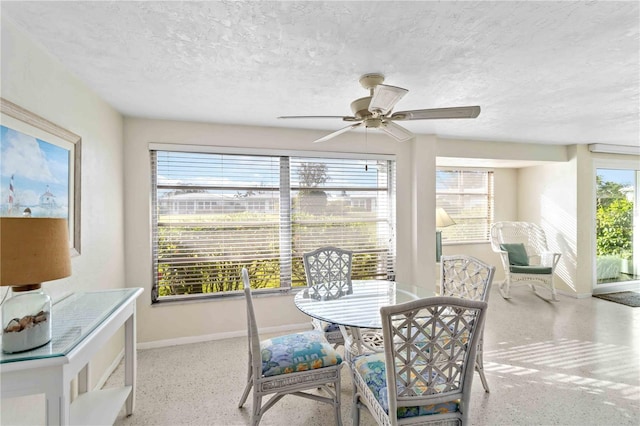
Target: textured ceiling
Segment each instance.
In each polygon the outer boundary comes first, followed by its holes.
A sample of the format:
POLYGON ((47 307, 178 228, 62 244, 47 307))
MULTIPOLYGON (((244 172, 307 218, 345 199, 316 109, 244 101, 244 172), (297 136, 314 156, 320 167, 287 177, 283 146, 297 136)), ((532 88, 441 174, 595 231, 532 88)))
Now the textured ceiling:
POLYGON ((362 73, 380 72, 386 75, 385 83, 410 89, 408 94, 396 105, 397 110, 480 105, 483 111, 476 120, 410 121, 402 124, 413 132, 452 138, 558 144, 606 143, 632 145, 640 144, 640 8, 638 2, 587 1, 583 2, 300 2, 213 1, 209 2, 1 2, 2 18, 8 18, 122 114, 129 116, 239 124, 336 130, 346 125, 338 119, 308 120, 276 120, 278 115, 350 115, 349 102, 368 94, 357 82, 362 73))

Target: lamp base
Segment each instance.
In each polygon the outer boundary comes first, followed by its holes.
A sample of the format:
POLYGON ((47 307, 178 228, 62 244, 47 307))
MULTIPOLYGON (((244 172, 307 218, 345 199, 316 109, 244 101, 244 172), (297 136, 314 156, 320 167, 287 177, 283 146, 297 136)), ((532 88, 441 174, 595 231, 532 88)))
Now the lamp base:
POLYGON ((30 284, 12 287, 12 297, 7 300, 3 306, 2 315, 3 332, 2 337, 2 351, 6 353, 13 353, 27 351, 44 345, 51 341, 52 334, 51 319, 51 299, 43 290, 40 284, 30 284))
POLYGON ((436 230, 436 262, 440 262, 442 254, 442 235, 440 230, 436 230))

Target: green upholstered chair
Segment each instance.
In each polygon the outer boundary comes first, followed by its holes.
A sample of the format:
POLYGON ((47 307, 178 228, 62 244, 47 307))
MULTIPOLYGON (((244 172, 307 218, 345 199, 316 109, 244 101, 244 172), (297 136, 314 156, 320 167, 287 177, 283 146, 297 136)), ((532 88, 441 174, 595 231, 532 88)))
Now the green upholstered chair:
POLYGON ((493 251, 499 253, 505 276, 505 280, 499 284, 499 291, 506 300, 511 297, 510 292, 511 288, 520 285, 529 285, 536 295, 548 300, 558 301, 554 281, 555 269, 562 254, 549 251, 544 230, 536 224, 527 222, 513 221, 495 222, 491 227, 491 244, 493 251), (551 297, 546 297, 537 290, 544 289, 551 297))

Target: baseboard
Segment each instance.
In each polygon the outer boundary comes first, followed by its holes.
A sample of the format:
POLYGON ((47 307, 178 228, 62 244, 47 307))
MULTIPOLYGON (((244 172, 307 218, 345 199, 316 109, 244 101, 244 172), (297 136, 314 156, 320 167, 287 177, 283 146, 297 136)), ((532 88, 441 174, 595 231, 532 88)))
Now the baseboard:
MULTIPOLYGON (((136 347, 141 350, 158 348, 172 346, 203 342, 217 340, 246 336, 246 330, 242 330, 240 331, 224 332, 205 335, 192 336, 147 342, 139 342, 136 347)), ((305 323, 261 328, 259 330, 259 334, 264 335, 272 333, 284 333, 310 329, 311 325, 310 321, 305 323)))
POLYGON ((589 292, 590 293, 579 293, 569 292, 562 290, 556 290, 557 294, 560 295, 572 298, 578 299, 582 299, 591 297, 593 295, 589 292))

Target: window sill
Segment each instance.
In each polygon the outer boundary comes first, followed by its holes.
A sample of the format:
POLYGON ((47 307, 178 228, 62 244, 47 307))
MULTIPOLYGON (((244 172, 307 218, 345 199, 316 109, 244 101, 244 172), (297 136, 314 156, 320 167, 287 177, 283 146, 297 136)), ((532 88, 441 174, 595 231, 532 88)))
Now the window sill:
MULTIPOLYGON (((164 299, 157 301, 151 303, 151 307, 159 307, 172 306, 184 304, 220 302, 235 300, 244 299, 244 291, 238 291, 238 292, 223 294, 215 294, 204 296, 197 296, 193 295, 185 296, 179 296, 168 299, 164 299)), ((277 297, 288 297, 293 296, 307 287, 292 287, 294 288, 265 290, 252 290, 252 298, 277 297)))
POLYGON ((444 246, 450 246, 469 245, 490 244, 490 240, 485 240, 481 241, 473 241, 463 242, 451 241, 447 242, 443 241, 442 244, 444 246))

